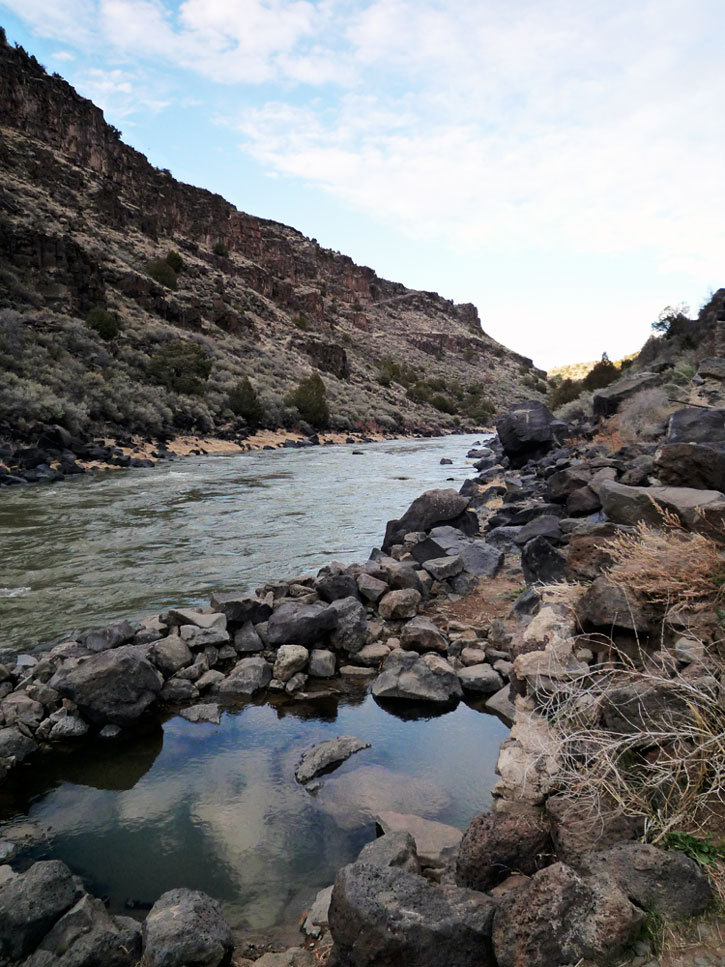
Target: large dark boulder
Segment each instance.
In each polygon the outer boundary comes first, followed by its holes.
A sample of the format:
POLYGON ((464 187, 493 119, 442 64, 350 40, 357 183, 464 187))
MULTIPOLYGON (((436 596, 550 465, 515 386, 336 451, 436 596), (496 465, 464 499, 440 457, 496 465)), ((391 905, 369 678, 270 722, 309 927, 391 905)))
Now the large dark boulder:
POLYGON ((436 526, 459 518, 469 505, 469 498, 461 495, 453 489, 433 489, 424 493, 415 499, 402 518, 388 522, 382 549, 388 551, 393 544, 401 543, 406 533, 427 531, 436 526))
POLYGON ((65 864, 57 860, 36 862, 26 873, 13 875, 0 886, 0 953, 11 960, 18 960, 32 952, 53 925, 84 894, 80 884, 65 864))
POLYGON ((527 584, 542 583, 546 584, 564 580, 566 573, 566 556, 556 548, 543 536, 537 536, 524 545, 522 552, 522 566, 525 580, 527 584))
POLYGON ((664 445, 657 450, 654 457, 654 472, 663 485, 721 491, 725 490, 725 450, 697 443, 677 443, 664 445))
POLYGON ((598 629, 611 632, 615 629, 646 633, 650 631, 650 621, 638 596, 611 582, 603 575, 598 575, 576 605, 576 615, 581 626, 587 630, 598 629))
POLYGON ((267 636, 270 644, 274 646, 289 643, 304 645, 314 644, 337 626, 338 612, 330 605, 315 603, 306 605, 291 601, 284 601, 275 608, 269 619, 267 636))
POLYGON ((489 890, 513 873, 531 875, 544 864, 549 845, 549 831, 539 811, 524 806, 516 811, 507 813, 486 813, 475 817, 468 826, 460 845, 456 865, 456 883, 460 886, 483 891, 489 890))
POLYGON ((644 910, 670 918, 692 917, 702 914, 712 902, 713 894, 707 877, 696 862, 677 850, 665 851, 648 844, 627 842, 602 851, 589 853, 582 858, 579 869, 597 878, 610 876, 631 900, 644 910))
POLYGON ((534 874, 528 884, 503 897, 494 918, 493 941, 498 967, 563 967, 588 959, 600 964, 610 964, 635 940, 645 920, 645 913, 633 905, 619 887, 609 878, 584 877, 562 863, 557 863, 534 874))
POLYGON ((542 455, 550 449, 554 439, 554 430, 558 423, 550 411, 543 402, 533 400, 520 403, 506 413, 496 424, 498 436, 505 453, 513 466, 520 466, 530 458, 542 455))
POLYGON ((225 920, 219 903, 202 892, 178 887, 162 895, 153 906, 143 925, 145 963, 150 967, 218 967, 229 962, 233 945, 231 931, 225 920))
POLYGON ((482 893, 450 886, 434 886, 421 876, 401 869, 359 862, 343 868, 336 877, 329 913, 329 925, 341 967, 432 967, 495 967, 489 938, 496 901, 482 893))
POLYGON ((678 410, 672 414, 669 421, 666 441, 668 444, 691 443, 701 444, 719 449, 725 449, 725 409, 708 409, 700 407, 689 407, 678 410))
POLYGON ((129 724, 140 717, 154 701, 163 684, 163 678, 145 656, 145 647, 128 645, 95 654, 77 663, 71 660, 65 663, 48 683, 63 696, 69 698, 76 703, 82 715, 90 721, 99 724, 111 723, 121 725, 129 724))
POLYGON ((102 901, 86 894, 60 918, 40 943, 36 954, 27 962, 26 967, 56 967, 132 967, 139 962, 141 954, 141 924, 129 918, 110 916, 102 901))
POLYGON ((644 372, 623 376, 608 386, 594 393, 592 405, 594 417, 610 417, 616 413, 623 402, 643 390, 659 385, 662 377, 655 373, 644 372))
POLYGON ((662 517, 659 508, 674 512, 684 525, 694 530, 701 526, 703 512, 712 504, 719 504, 725 500, 725 495, 718 491, 684 487, 631 487, 612 481, 605 481, 601 486, 599 495, 603 508, 609 519, 615 522, 628 525, 636 525, 640 520, 657 527, 662 525, 662 517))

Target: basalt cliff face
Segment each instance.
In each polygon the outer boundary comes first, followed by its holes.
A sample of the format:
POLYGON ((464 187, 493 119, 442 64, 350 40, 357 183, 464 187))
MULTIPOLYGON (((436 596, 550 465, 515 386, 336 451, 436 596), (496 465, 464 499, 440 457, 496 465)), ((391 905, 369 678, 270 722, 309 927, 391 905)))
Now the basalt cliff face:
POLYGON ((535 395, 544 386, 530 362, 484 334, 474 305, 456 305, 434 293, 409 290, 284 225, 240 212, 218 195, 179 182, 123 142, 98 108, 57 75, 51 76, 26 51, 8 45, 0 38, 0 373, 0 437, 29 440, 43 426, 53 422, 82 437, 103 432, 166 436, 190 430, 235 437, 248 432, 243 409, 229 404, 240 381, 248 376, 259 397, 266 426, 292 426, 302 418, 288 396, 301 380, 317 370, 324 377, 332 429, 400 432, 447 430, 486 425, 495 406, 535 395), (183 383, 184 360, 158 363, 159 352, 171 342, 178 349, 193 343, 199 378, 183 383), (180 254, 169 277, 166 256, 180 254), (162 279, 149 265, 164 262, 162 279))

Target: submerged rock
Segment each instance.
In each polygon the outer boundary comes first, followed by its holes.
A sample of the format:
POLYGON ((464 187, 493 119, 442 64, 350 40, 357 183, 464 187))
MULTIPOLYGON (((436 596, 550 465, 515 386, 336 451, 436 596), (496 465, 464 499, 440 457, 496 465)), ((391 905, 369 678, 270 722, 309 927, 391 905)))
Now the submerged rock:
POLYGON ((369 743, 351 736, 342 736, 320 743, 303 753, 295 772, 297 781, 303 784, 308 782, 316 776, 341 764, 357 752, 370 747, 369 743))

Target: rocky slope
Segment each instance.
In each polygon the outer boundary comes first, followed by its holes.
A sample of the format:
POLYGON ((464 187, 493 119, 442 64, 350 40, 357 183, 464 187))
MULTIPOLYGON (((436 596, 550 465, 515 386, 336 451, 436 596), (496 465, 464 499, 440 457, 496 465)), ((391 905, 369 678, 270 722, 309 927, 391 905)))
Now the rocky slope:
POLYGON ((530 396, 545 387, 530 362, 484 334, 474 305, 456 305, 434 293, 409 290, 284 225, 240 212, 218 195, 179 182, 123 142, 100 110, 57 75, 49 76, 35 58, 8 44, 0 37, 0 339, 0 436, 32 442, 39 425, 56 423, 78 435, 133 433, 159 438, 190 430, 232 437, 245 434, 244 408, 230 406, 230 395, 243 377, 250 377, 263 405, 262 425, 276 427, 300 424, 300 413, 287 398, 302 377, 322 371, 333 429, 406 433, 486 424, 497 404, 530 396), (159 351, 170 344, 179 358, 159 362, 159 351), (179 379, 190 367, 198 367, 191 385, 179 379))

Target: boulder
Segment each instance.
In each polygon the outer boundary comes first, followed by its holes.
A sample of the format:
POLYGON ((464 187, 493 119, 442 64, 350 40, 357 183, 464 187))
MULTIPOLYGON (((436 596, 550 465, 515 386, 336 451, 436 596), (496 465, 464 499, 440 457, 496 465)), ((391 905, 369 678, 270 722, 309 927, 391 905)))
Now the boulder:
POLYGON ((498 548, 493 546, 489 543, 480 540, 476 541, 472 540, 459 545, 458 553, 463 563, 463 570, 476 577, 495 577, 504 562, 504 553, 498 548))
POLYGON ((725 449, 725 409, 713 409, 698 407, 689 407, 678 410, 672 414, 669 421, 666 442, 670 444, 690 443, 701 444, 717 449, 725 449))
POLYGON ((351 597, 358 598, 358 588, 356 580, 352 574, 342 571, 332 570, 328 568, 325 573, 321 573, 316 580, 314 586, 320 598, 324 601, 330 603, 339 599, 351 597))
POLYGON ((358 857, 358 862, 366 863, 381 867, 399 868, 412 873, 420 873, 420 865, 416 848, 416 841, 408 831, 389 831, 364 846, 358 857))
POLYGON ((595 878, 611 877, 628 897, 642 909, 671 919, 698 916, 712 904, 713 894, 707 877, 698 863, 677 850, 663 851, 649 844, 626 842, 602 851, 588 853, 582 858, 579 869, 595 878))
POLYGON ((24 873, 14 875, 0 885, 0 953, 10 960, 19 960, 32 952, 58 919, 81 898, 83 891, 78 880, 61 860, 38 861, 24 873))
POLYGON ((686 487, 707 490, 725 491, 725 450, 698 443, 663 444, 655 453, 653 471, 662 484, 674 487, 686 487))
POLYGON ((231 670, 229 675, 219 684, 218 691, 220 695, 231 697, 252 695, 264 688, 268 685, 272 677, 272 666, 260 656, 255 656, 243 659, 231 670))
POLYGON ((449 886, 433 886, 420 876, 403 870, 359 862, 343 868, 335 880, 329 914, 330 930, 342 962, 350 967, 395 967, 401 963, 416 967, 494 967, 495 962, 490 953, 490 934, 495 902, 484 894, 449 886))
POLYGON ((193 657, 188 644, 177 635, 170 635, 155 642, 149 652, 149 658, 166 678, 173 676, 178 670, 192 663, 193 657))
POLYGON ((179 628, 179 635, 192 649, 201 649, 210 646, 220 646, 230 642, 231 637, 225 626, 226 620, 225 615, 219 615, 225 625, 220 622, 209 627, 203 627, 192 624, 185 624, 179 628))
POLYGON ((506 724, 510 726, 513 724, 515 716, 515 707, 511 700, 511 686, 507 684, 493 695, 487 698, 485 702, 485 706, 486 710, 496 715, 506 724))
POLYGON ((470 823, 461 840, 456 863, 456 883, 460 886, 487 892, 515 872, 529 876, 546 864, 550 850, 549 830, 539 810, 524 806, 509 812, 487 813, 476 816, 470 823))
POLYGON ((615 883, 606 877, 601 880, 582 876, 560 862, 534 873, 529 883, 502 897, 493 923, 493 944, 498 967, 559 967, 576 964, 583 960, 592 960, 599 964, 611 964, 637 936, 645 920, 644 912, 635 907, 615 883))
POLYGON ((145 647, 125 645, 93 655, 77 663, 72 660, 66 662, 53 677, 49 684, 61 694, 75 702, 84 717, 93 723, 126 725, 138 719, 154 701, 163 684, 163 678, 144 655, 145 647))
POLYGON ((521 558, 524 577, 527 584, 533 584, 542 583, 547 584, 565 580, 566 571, 566 555, 556 548, 544 537, 539 536, 534 538, 524 545, 521 558))
POLYGON ((46 961, 39 959, 44 952, 52 956, 47 963, 65 967, 92 967, 97 964, 106 967, 133 967, 141 957, 141 925, 128 917, 113 917, 107 911, 102 901, 86 894, 60 918, 40 942, 36 955, 29 960, 27 967, 41 967, 46 961))
POLYGON ((430 559, 424 562, 423 567, 432 577, 436 581, 444 581, 454 577, 463 571, 463 561, 460 555, 430 559))
POLYGON ((447 640, 433 621, 427 617, 419 616, 407 621, 402 630, 400 640, 401 648, 418 652, 436 651, 445 654, 448 646, 447 640))
POLYGON ((615 414, 623 402, 643 390, 659 385, 661 378, 657 373, 642 372, 626 375, 615 381, 608 386, 595 392, 592 400, 593 415, 598 418, 602 417, 606 418, 615 414))
POLYGON ((357 579, 357 586, 361 597, 367 601, 374 604, 389 590, 388 584, 384 581, 369 574, 362 572, 357 579))
POLYGON ((320 603, 302 604, 292 601, 284 601, 275 608, 269 619, 268 626, 268 641, 273 646, 291 643, 303 645, 314 644, 321 638, 336 627, 338 614, 334 606, 320 603))
POLYGON ((577 617, 584 628, 617 629, 646 633, 650 630, 650 622, 638 598, 632 593, 627 593, 624 589, 608 580, 604 575, 599 575, 594 581, 577 603, 575 607, 577 617))
POLYGON ((351 736, 339 736, 339 737, 319 743, 303 753, 295 772, 296 779, 299 783, 304 784, 309 782, 318 775, 331 771, 356 753, 370 747, 369 743, 351 736))
MULTIPOLYGON (((461 830, 449 825, 412 814, 401 813, 389 810, 377 813, 375 817, 376 824, 386 836, 405 835, 413 838, 417 859, 422 867, 442 869, 452 860, 461 841, 462 835, 461 830)), ((359 860, 364 859, 361 853, 359 860)))
POLYGON ((435 489, 426 492, 416 498, 400 520, 393 520, 388 522, 382 549, 387 552, 393 544, 401 543, 408 532, 427 531, 439 524, 456 519, 465 511, 469 503, 469 498, 461 495, 453 489, 435 489))
POLYGON ((336 661, 334 653, 328 650, 320 649, 313 649, 310 653, 308 672, 311 677, 320 678, 327 678, 334 677, 336 669, 336 661))
POLYGON ((725 380, 725 360, 721 357, 707 357, 700 362, 698 369, 698 377, 720 380, 725 380))
POLYGON ((282 645, 278 650, 272 673, 273 677, 279 681, 283 682, 287 682, 298 672, 302 671, 307 665, 309 657, 309 651, 301 645, 290 645, 282 645))
POLYGON ((242 654, 251 654, 259 652, 264 649, 264 644, 260 636, 251 621, 247 620, 236 632, 234 636, 234 647, 237 653, 242 654))
POLYGON ((465 692, 489 695, 498 691, 503 687, 503 681, 498 672, 494 670, 490 664, 484 662, 466 667, 458 671, 458 678, 465 692))
POLYGON ((422 598, 420 592, 412 588, 394 590, 387 593, 379 601, 379 612, 381 617, 387 620, 403 620, 413 618, 416 614, 422 598))
POLYGON ((514 540, 517 545, 522 546, 532 539, 539 537, 543 537, 550 541, 560 542, 562 539, 562 533, 559 524, 560 518, 549 515, 542 515, 532 519, 529 523, 523 525, 514 540))
POLYGON ((197 628, 206 630, 215 629, 226 630, 227 624, 227 617, 225 613, 221 611, 216 611, 212 613, 203 612, 197 609, 185 608, 170 609, 168 613, 168 619, 170 623, 181 626, 185 626, 189 625, 197 628))
POLYGON ((256 595, 251 595, 243 593, 214 593, 211 598, 211 605, 216 612, 221 612, 225 614, 228 622, 238 625, 242 625, 249 621, 256 625, 267 620, 272 612, 272 606, 268 601, 260 598, 256 595))
POLYGON ((699 523, 699 512, 706 510, 709 505, 725 501, 725 495, 717 491, 678 487, 632 487, 609 480, 603 484, 600 490, 600 497, 604 511, 611 520, 621 524, 634 525, 641 521, 659 527, 663 521, 657 505, 676 514, 685 526, 696 529, 699 523))
POLYGON ((122 621, 99 630, 92 630, 78 637, 78 642, 91 652, 99 652, 119 647, 131 641, 136 631, 135 627, 128 621, 122 621))
POLYGON ((557 858, 574 867, 578 866, 581 856, 593 849, 601 850, 620 842, 632 840, 641 837, 644 831, 643 821, 623 814, 613 805, 608 807, 603 803, 595 810, 585 803, 571 799, 565 795, 554 795, 547 799, 545 808, 551 829, 552 838, 557 858))
POLYGON ((366 644, 368 637, 368 626, 366 609, 356 596, 350 596, 334 600, 330 607, 335 612, 335 629, 330 636, 330 642, 334 649, 344 651, 350 655, 356 654, 366 644))
POLYGON ((225 920, 219 903, 202 892, 179 887, 164 893, 154 904, 143 925, 144 959, 148 967, 216 967, 229 963, 233 946, 231 932, 225 920))
POLYGON ((386 659, 379 675, 372 686, 372 694, 379 699, 403 699, 447 705, 457 701, 462 697, 462 688, 454 669, 441 657, 431 652, 421 657, 415 652, 394 649, 386 659))
POLYGON ((513 466, 520 466, 529 459, 543 454, 549 450, 554 439, 554 426, 557 422, 545 404, 539 401, 526 401, 518 404, 504 415, 496 424, 498 436, 505 453, 513 466))

